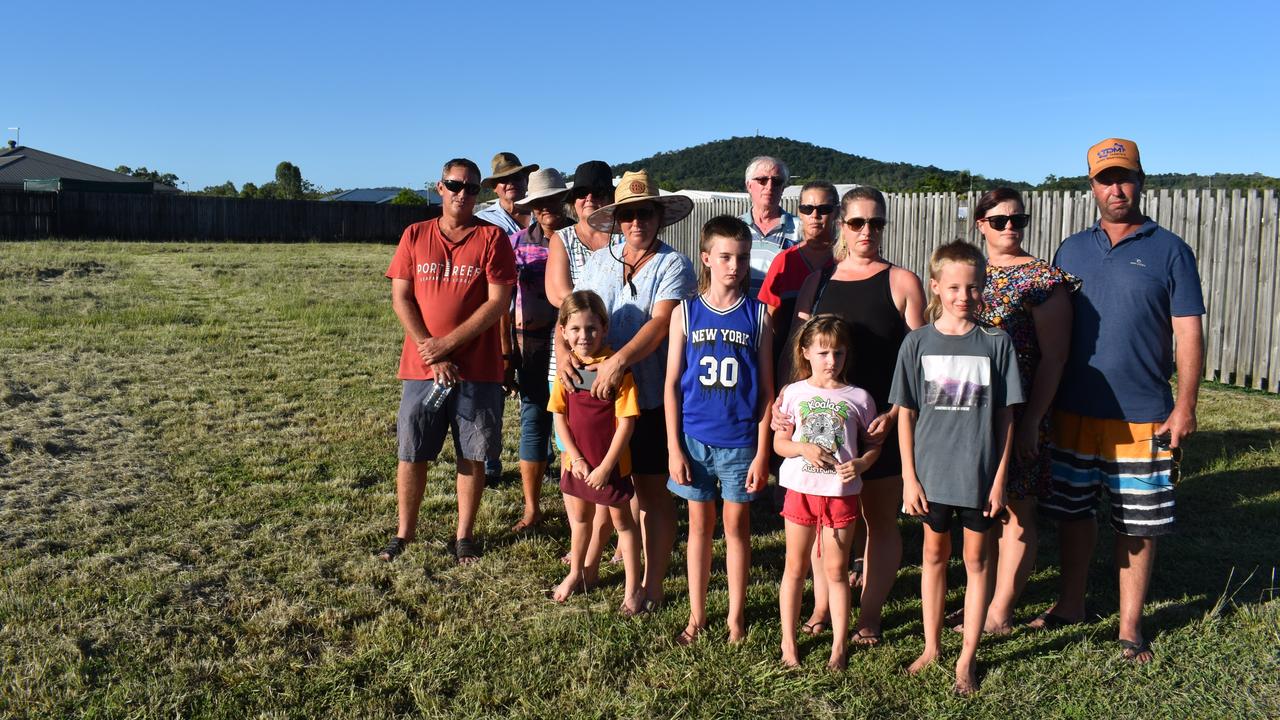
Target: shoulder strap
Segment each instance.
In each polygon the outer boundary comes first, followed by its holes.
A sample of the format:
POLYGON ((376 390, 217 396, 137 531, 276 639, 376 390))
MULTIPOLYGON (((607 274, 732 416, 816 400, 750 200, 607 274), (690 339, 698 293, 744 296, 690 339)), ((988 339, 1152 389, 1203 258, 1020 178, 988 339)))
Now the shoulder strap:
POLYGON ((818 306, 824 292, 836 269, 836 264, 832 264, 822 269, 810 309, 810 316, 816 314, 818 306))

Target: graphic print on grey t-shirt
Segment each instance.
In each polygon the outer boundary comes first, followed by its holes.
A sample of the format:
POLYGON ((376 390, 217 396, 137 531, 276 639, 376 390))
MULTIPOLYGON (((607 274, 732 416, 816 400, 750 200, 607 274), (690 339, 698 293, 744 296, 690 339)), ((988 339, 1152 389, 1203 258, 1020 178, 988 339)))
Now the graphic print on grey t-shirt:
POLYGON ((924 403, 938 410, 968 411, 972 408, 981 406, 988 400, 991 382, 990 375, 990 361, 988 357, 945 355, 926 355, 921 358, 925 384, 924 403))

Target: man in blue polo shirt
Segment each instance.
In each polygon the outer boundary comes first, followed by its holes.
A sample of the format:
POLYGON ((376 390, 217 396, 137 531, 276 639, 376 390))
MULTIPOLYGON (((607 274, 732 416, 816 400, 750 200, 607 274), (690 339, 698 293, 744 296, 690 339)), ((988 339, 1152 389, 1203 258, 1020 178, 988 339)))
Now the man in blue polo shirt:
POLYGON ((789 171, 783 161, 767 156, 758 156, 750 161, 745 172, 745 185, 751 201, 751 208, 739 218, 749 226, 752 237, 752 243, 750 263, 751 271, 749 286, 750 297, 757 297, 773 259, 784 250, 799 243, 801 235, 801 228, 795 217, 781 208, 782 193, 789 180, 789 171))
POLYGON ((1088 150, 1090 184, 1101 218, 1095 225, 1066 239, 1055 254, 1054 264, 1082 280, 1082 289, 1073 296, 1074 319, 1070 352, 1056 399, 1051 440, 1053 476, 1052 495, 1040 503, 1045 515, 1060 520, 1061 586, 1057 604, 1030 624, 1036 628, 1051 628, 1084 620, 1087 572, 1096 542, 1095 504, 1104 485, 1109 496, 1120 590, 1119 635, 1123 658, 1141 665, 1154 657, 1141 629, 1142 612, 1153 567, 1157 537, 1174 531, 1174 490, 1182 441, 1196 429, 1196 402, 1203 361, 1201 318, 1205 311, 1195 259, 1186 243, 1142 214, 1139 206, 1144 178, 1136 143, 1109 137, 1088 150), (1179 377, 1176 402, 1168 381, 1175 366, 1179 377))

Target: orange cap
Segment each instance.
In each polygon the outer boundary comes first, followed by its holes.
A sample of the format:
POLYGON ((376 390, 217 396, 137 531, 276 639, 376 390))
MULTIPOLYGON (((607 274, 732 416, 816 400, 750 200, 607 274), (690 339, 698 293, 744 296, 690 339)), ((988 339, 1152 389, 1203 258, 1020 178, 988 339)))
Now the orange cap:
POLYGON ((1142 169, 1137 144, 1130 140, 1115 138, 1108 138, 1094 145, 1088 150, 1087 157, 1090 179, 1104 170, 1113 167, 1121 167, 1141 173, 1142 169))

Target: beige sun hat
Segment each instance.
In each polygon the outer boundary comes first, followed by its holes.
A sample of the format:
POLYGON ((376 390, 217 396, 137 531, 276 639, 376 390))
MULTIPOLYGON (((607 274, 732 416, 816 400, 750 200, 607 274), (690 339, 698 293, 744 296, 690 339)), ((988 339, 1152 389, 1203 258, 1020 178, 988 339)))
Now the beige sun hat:
POLYGON ((538 164, 523 165, 515 154, 510 152, 499 152, 491 160, 491 174, 481 181, 482 186, 492 189, 498 180, 523 172, 532 172, 540 169, 538 164))
POLYGON ((615 203, 596 210, 586 219, 590 226, 598 230, 608 232, 614 231, 614 213, 617 208, 632 204, 650 202, 657 204, 662 209, 661 227, 666 227, 679 221, 689 215, 693 208, 693 202, 689 197, 682 195, 660 195, 656 182, 651 181, 646 169, 632 172, 625 172, 615 190, 615 203))
POLYGON ((526 195, 520 200, 515 202, 515 206, 523 210, 527 210, 537 201, 558 196, 562 199, 568 191, 566 180, 560 172, 553 168, 546 168, 530 173, 526 195))

